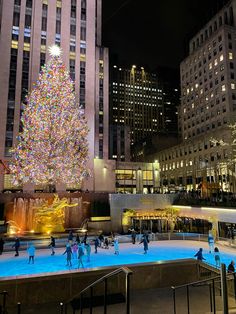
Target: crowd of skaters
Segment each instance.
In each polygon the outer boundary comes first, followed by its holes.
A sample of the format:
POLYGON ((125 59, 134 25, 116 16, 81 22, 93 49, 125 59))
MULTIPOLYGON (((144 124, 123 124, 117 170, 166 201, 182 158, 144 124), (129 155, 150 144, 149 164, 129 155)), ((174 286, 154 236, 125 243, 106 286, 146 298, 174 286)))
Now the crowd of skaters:
MULTIPOLYGON (((72 267, 72 260, 78 260, 78 268, 84 268, 84 256, 86 256, 86 262, 89 263, 91 254, 91 246, 94 245, 94 253, 97 254, 99 249, 109 249, 111 245, 114 249, 114 254, 119 256, 119 241, 118 237, 111 232, 109 238, 104 236, 101 232, 96 238, 92 240, 88 240, 87 233, 82 237, 77 233, 75 237, 71 229, 68 235, 68 239, 66 245, 65 250, 62 255, 66 255, 66 266, 72 267)), ((35 256, 36 248, 32 242, 27 245, 28 261, 29 264, 34 264, 35 260, 35 256)), ((54 256, 56 253, 56 240, 54 236, 50 236, 50 241, 48 246, 51 251, 51 256, 54 256)), ((149 241, 148 234, 144 233, 139 244, 143 243, 144 250, 144 254, 147 254, 149 241)), ((19 250, 21 245, 20 240, 17 236, 12 247, 15 251, 15 257, 19 256, 19 250)), ((136 233, 134 229, 130 229, 132 242, 134 245, 136 242, 136 233)), ((3 253, 5 241, 0 237, 0 255, 3 253)))
MULTIPOLYGON (((71 229, 68 235, 68 239, 65 250, 62 255, 66 255, 66 266, 72 267, 72 259, 78 262, 78 268, 84 268, 84 256, 86 256, 86 262, 89 263, 91 254, 91 245, 94 245, 94 253, 97 254, 99 249, 109 249, 110 245, 114 247, 114 254, 119 256, 119 241, 118 237, 111 233, 110 238, 110 242, 102 233, 93 240, 88 240, 87 233, 81 238, 77 233, 75 237, 71 229)), ((219 248, 214 246, 214 238, 209 231, 208 239, 209 249, 209 253, 214 254, 215 263, 218 268, 220 267, 220 253, 219 248)), ((147 232, 144 232, 140 239, 139 244, 143 244, 144 254, 147 254, 149 246, 149 236, 147 232)), ((32 242, 28 244, 30 245, 27 247, 28 259, 28 263, 34 264, 34 260, 35 254, 36 249, 32 242)), ((48 246, 51 250, 51 256, 55 255, 56 240, 52 235, 48 246)), ((12 246, 15 250, 15 257, 19 256, 20 240, 17 236, 12 246)), ((206 260, 203 256, 203 248, 200 248, 194 256, 201 261, 206 260)), ((134 229, 130 229, 131 237, 132 244, 136 244, 137 233, 134 229)), ((235 272, 235 262, 232 260, 227 269, 229 273, 235 272)), ((5 241, 0 237, 0 255, 2 255, 4 247, 5 241)))

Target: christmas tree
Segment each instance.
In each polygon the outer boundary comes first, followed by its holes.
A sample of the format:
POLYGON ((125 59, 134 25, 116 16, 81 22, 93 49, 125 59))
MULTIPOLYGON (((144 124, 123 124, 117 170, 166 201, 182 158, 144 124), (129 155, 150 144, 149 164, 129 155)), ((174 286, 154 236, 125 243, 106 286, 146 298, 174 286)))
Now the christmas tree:
POLYGON ((87 176, 88 172, 86 165, 88 157, 88 147, 87 138, 88 130, 87 123, 82 111, 76 102, 73 83, 60 57, 61 51, 59 47, 54 46, 50 48, 51 58, 47 64, 43 66, 38 80, 33 89, 26 99, 26 104, 21 119, 23 130, 18 137, 18 144, 12 149, 13 159, 10 168, 13 178, 13 183, 17 185, 29 182, 36 184, 42 184, 53 185, 57 183, 63 183, 69 185, 78 184, 84 176, 87 176))

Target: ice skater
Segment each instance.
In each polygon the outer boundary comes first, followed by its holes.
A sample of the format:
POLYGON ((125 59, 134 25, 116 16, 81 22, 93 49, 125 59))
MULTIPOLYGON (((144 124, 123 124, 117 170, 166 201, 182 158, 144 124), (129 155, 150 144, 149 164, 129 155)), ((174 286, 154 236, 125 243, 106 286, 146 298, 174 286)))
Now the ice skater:
POLYGON ((52 235, 51 237, 51 241, 49 245, 49 246, 51 249, 51 254, 52 256, 55 255, 55 239, 52 235))
POLYGON ((133 228, 131 231, 131 234, 132 244, 135 244, 136 242, 136 232, 133 228))
POLYGON ((15 238, 15 242, 12 247, 13 248, 14 246, 15 250, 15 257, 19 256, 20 241, 19 238, 15 238))
POLYGON ((209 252, 210 253, 214 252, 214 238, 212 234, 211 233, 210 231, 208 237, 209 252))
POLYGON ((73 259, 77 259, 78 251, 78 246, 77 242, 74 242, 73 247, 72 245, 72 249, 73 259))
POLYGON ((98 238, 99 240, 99 247, 103 248, 104 242, 104 237, 102 233, 101 233, 98 238))
POLYGON ((62 254, 65 255, 66 253, 67 258, 67 262, 66 266, 70 266, 71 268, 72 264, 71 262, 72 252, 70 243, 67 243, 65 252, 62 254))
POLYGON ((201 247, 198 252, 193 256, 198 258, 196 259, 200 261, 206 260, 203 256, 203 250, 201 247))
POLYGON ((220 253, 218 248, 216 246, 214 250, 214 255, 216 266, 216 267, 220 267, 220 253))
POLYGON ((31 243, 30 244, 27 250, 29 257, 28 264, 30 264, 31 260, 33 265, 34 263, 35 249, 34 245, 31 243))
POLYGON ((79 244, 78 249, 78 267, 79 269, 81 264, 82 268, 84 268, 83 260, 84 252, 81 244, 79 244))
POLYGON ((72 244, 74 236, 72 230, 70 230, 68 236, 68 240, 70 244, 72 244))
POLYGON ((87 262, 90 262, 91 248, 91 247, 89 242, 85 244, 85 248, 87 257, 87 262))
POLYGON ((104 241, 104 247, 105 249, 109 249, 109 242, 107 236, 104 241))
POLYGON ((235 266, 234 268, 235 262, 232 260, 230 264, 228 265, 227 272, 230 273, 234 273, 235 271, 235 266))
POLYGON ((4 248, 5 241, 1 238, 0 239, 0 255, 2 255, 4 248))
POLYGON ((116 236, 114 239, 114 250, 115 250, 114 254, 119 255, 119 244, 118 239, 116 236))
POLYGON ((94 242, 95 246, 95 254, 97 254, 97 249, 99 246, 99 242, 98 238, 95 238, 94 242))
POLYGON ((144 254, 147 254, 148 248, 148 239, 146 235, 147 234, 144 234, 139 244, 143 243, 144 249, 144 254))

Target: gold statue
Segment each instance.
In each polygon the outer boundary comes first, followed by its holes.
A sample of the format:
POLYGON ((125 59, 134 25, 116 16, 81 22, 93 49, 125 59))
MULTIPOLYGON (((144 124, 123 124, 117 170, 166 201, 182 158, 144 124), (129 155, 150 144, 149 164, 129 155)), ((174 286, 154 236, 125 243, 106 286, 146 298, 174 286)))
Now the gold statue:
POLYGON ((78 205, 77 203, 73 204, 68 204, 68 199, 64 198, 60 199, 58 195, 54 194, 54 197, 53 201, 49 200, 44 200, 42 205, 35 207, 35 221, 36 225, 35 232, 42 232, 46 233, 57 232, 61 232, 65 231, 64 227, 65 217, 65 213, 64 208, 67 207, 74 207, 78 205))

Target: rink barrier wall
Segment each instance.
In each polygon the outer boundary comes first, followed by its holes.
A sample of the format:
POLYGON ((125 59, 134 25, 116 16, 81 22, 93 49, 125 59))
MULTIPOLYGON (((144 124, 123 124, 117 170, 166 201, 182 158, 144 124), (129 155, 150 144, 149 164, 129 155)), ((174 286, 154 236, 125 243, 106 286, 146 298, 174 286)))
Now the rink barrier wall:
MULTIPOLYGON (((112 267, 95 268, 89 271, 75 270, 47 274, 12 277, 4 277, 0 278, 0 291, 6 290, 8 294, 8 305, 15 305, 19 302, 26 304, 41 304, 55 302, 65 302, 71 298, 99 278, 112 271, 120 267, 118 266, 112 267)), ((193 259, 183 259, 181 260, 156 262, 141 264, 135 264, 127 265, 133 272, 131 279, 131 290, 159 288, 179 285, 210 277, 216 275, 216 270, 208 265, 199 262, 193 259)), ((124 293, 125 285, 124 275, 121 274, 108 281, 108 293, 124 293)), ((93 295, 103 295, 104 290, 104 286, 97 286, 93 295)))

